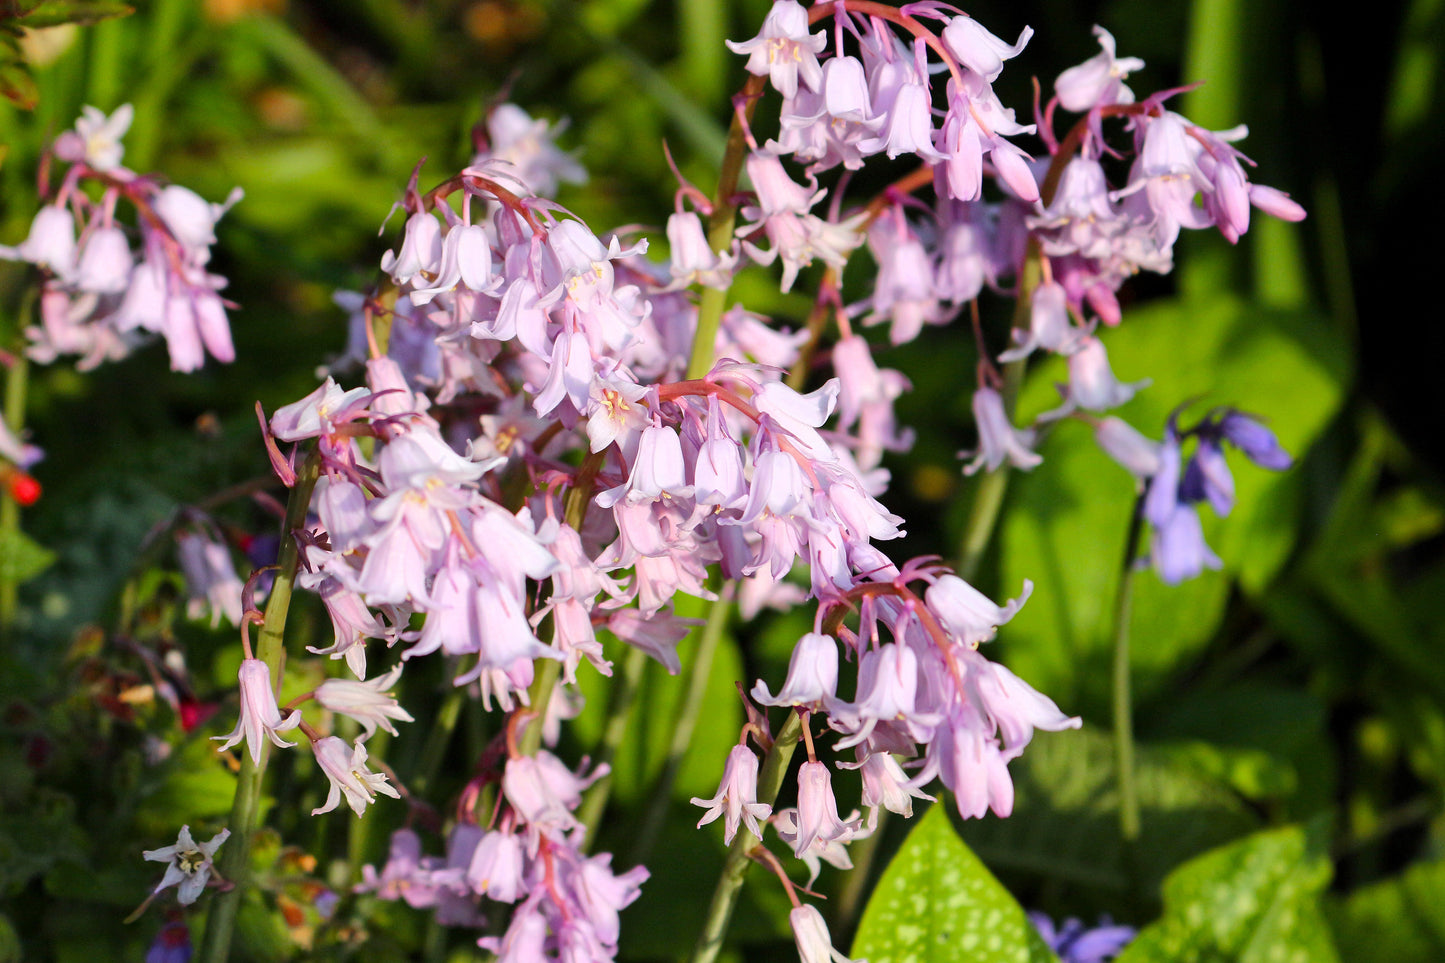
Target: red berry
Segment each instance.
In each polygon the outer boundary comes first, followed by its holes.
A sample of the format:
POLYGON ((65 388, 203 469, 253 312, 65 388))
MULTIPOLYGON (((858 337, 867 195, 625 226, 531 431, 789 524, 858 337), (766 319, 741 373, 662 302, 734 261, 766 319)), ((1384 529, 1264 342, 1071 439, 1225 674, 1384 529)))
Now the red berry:
POLYGON ((39 482, 27 473, 17 470, 12 470, 6 474, 5 483, 12 498, 23 507, 28 507, 33 505, 41 498, 42 488, 39 482))

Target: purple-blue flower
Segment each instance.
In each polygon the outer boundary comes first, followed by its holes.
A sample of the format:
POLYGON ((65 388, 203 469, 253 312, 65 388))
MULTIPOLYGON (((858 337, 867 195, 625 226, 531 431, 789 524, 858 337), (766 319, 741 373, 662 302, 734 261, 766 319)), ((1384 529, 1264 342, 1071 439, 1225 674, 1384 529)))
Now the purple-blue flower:
POLYGON ((1099 925, 1089 930, 1078 918, 1068 918, 1057 928, 1049 916, 1040 912, 1030 911, 1029 917, 1048 945, 1058 956, 1061 963, 1102 963, 1117 956, 1137 934, 1133 927, 1113 924, 1108 916, 1101 917, 1099 925))

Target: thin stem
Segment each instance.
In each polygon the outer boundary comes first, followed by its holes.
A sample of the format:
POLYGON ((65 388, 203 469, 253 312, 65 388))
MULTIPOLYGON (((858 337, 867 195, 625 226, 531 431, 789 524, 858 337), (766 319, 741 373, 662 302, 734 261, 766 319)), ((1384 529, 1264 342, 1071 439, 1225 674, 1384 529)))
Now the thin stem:
MULTIPOLYGON (((262 741, 259 764, 254 764, 248 752, 240 752, 241 764, 229 825, 232 835, 223 849, 218 869, 221 875, 233 883, 232 888, 217 895, 211 907, 205 933, 196 959, 198 963, 224 963, 229 955, 238 910, 249 881, 251 845, 259 823, 261 791, 269 755, 269 743, 262 741)), ((314 449, 299 471, 287 505, 277 566, 278 570, 267 603, 263 625, 256 644, 256 656, 270 668, 273 688, 278 689, 285 655, 284 634, 294 580, 299 561, 299 549, 292 533, 304 526, 312 492, 319 473, 320 455, 314 449)))
MULTIPOLYGON (((28 360, 22 352, 16 352, 6 378, 4 402, 4 422, 12 433, 19 437, 24 425, 28 383, 28 360)), ((18 609, 18 581, 8 565, 0 566, 0 636, 8 640, 13 629, 18 609)), ((20 530, 20 505, 7 490, 0 494, 0 540, 8 543, 17 536, 20 530)))
MULTIPOLYGON (((748 853, 762 841, 744 826, 738 833, 730 847, 710 904, 704 925, 688 963, 714 963, 719 953, 748 868, 752 864, 748 853)), ((763 761, 758 781, 757 801, 771 805, 775 801, 802 731, 800 715, 791 711, 763 761)))
MULTIPOLYGON (((610 764, 627 733, 646 663, 646 654, 639 648, 628 644, 619 675, 611 687, 604 730, 600 741, 592 757, 596 765, 610 764)), ((577 813, 578 820, 586 827, 582 849, 587 852, 595 841, 596 834, 612 788, 613 773, 610 771, 586 791, 577 813)))
MULTIPOLYGON (((748 150, 746 125, 764 88, 765 77, 750 76, 739 95, 742 100, 741 106, 734 112, 708 227, 708 241, 713 250, 720 253, 731 247, 737 211, 735 197, 739 178, 748 150)), ((687 371, 687 378, 702 378, 713 366, 716 339, 727 295, 726 289, 703 288, 699 304, 697 330, 687 371)))
POLYGON ((661 830, 670 807, 672 790, 687 755, 701 712, 716 652, 726 629, 735 587, 731 581, 722 587, 710 608, 689 673, 688 688, 674 726, 673 734, 665 764, 650 794, 650 803, 637 837, 634 853, 637 863, 645 862, 661 830))
POLYGON ((1114 614, 1113 695, 1113 712, 1115 747, 1120 798, 1120 830, 1125 841, 1132 841, 1138 838, 1140 831, 1140 812, 1134 762, 1134 744, 1132 724, 1129 644, 1133 582, 1136 558, 1143 525, 1142 496, 1136 502, 1130 523, 1114 614))

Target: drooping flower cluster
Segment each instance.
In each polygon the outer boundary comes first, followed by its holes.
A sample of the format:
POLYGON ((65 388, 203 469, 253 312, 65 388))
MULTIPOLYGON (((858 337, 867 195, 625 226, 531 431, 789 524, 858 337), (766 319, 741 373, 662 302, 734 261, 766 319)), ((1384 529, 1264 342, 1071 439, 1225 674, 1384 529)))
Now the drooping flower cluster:
POLYGON ((220 294, 227 281, 208 270, 217 221, 242 195, 238 187, 224 203, 210 203, 185 187, 165 183, 158 175, 140 175, 121 165, 124 151, 121 139, 131 124, 133 110, 127 103, 108 116, 89 106, 73 128, 55 141, 53 158, 70 165, 52 196, 45 188, 50 164, 43 167, 42 192, 47 201, 37 214, 24 241, 14 247, 0 246, 0 258, 30 262, 42 270, 44 278, 40 300, 40 325, 27 328, 28 355, 44 364, 64 355, 75 355, 82 370, 122 357, 151 333, 166 339, 172 370, 192 371, 201 367, 207 354, 225 363, 235 359, 225 301, 220 294), (135 209, 135 225, 124 224, 117 215, 122 200, 135 209), (93 201, 85 188, 94 186, 100 197, 93 201))
MULTIPOLYGON (((352 357, 365 363, 365 384, 348 390, 332 379, 265 420, 273 466, 289 486, 317 475, 301 546, 301 586, 320 594, 335 637, 310 651, 343 661, 356 680, 330 680, 308 696, 366 730, 352 742, 318 732, 278 705, 270 672, 242 662, 242 717, 225 743, 289 745, 278 734, 299 727, 332 783, 324 813, 345 799, 359 816, 378 794, 400 795, 384 773, 369 770, 366 737, 410 716, 387 694, 411 659, 439 653, 484 706, 510 713, 506 752, 480 764, 503 798, 493 817, 462 806, 444 858, 423 857, 415 834, 398 833, 389 863, 364 888, 436 910, 443 923, 475 925, 483 898, 515 905, 505 935, 480 941, 502 960, 610 960, 617 951, 617 912, 637 897, 646 869, 612 874, 609 855, 587 856, 576 812, 590 781, 546 750, 525 751, 516 738, 531 725, 552 745, 570 700, 552 697, 540 665, 553 662, 564 688, 592 669, 609 676, 600 628, 678 672, 677 646, 691 624, 672 611, 677 594, 714 599, 718 580, 736 583, 749 610, 800 596, 799 575, 817 609, 812 631, 799 638, 780 688, 760 679, 751 689, 754 720, 728 756, 716 796, 692 800, 732 838, 772 830, 806 864, 848 866, 846 844, 871 832, 879 807, 907 816, 937 778, 964 816, 1008 815, 1014 802, 1009 766, 1035 734, 1080 724, 979 649, 1020 610, 1033 586, 1000 607, 934 559, 895 562, 879 546, 902 535, 903 520, 886 509, 883 454, 911 444, 891 405, 909 386, 903 373, 879 367, 850 320, 889 325, 895 344, 948 321, 986 288, 1019 282, 1031 257, 1043 281, 1027 290, 1029 326, 998 359, 1017 364, 1041 349, 1071 358, 1064 406, 1028 430, 1011 424, 996 367, 986 358, 974 404, 981 444, 969 469, 1036 466, 1035 428, 1123 404, 1140 386, 1115 379, 1095 327, 1118 321, 1114 289, 1131 272, 1166 269, 1177 230, 1213 223, 1234 238, 1244 227, 1238 196, 1293 217, 1281 194, 1246 186, 1228 138, 1195 129, 1153 100, 1136 104, 1107 33, 1100 59, 1066 73, 1041 120, 1047 129, 1057 103, 1087 115, 1062 144, 1045 129, 1051 175, 1011 140, 1031 131, 997 100, 991 85, 1032 32, 1010 44, 931 3, 897 11, 848 1, 812 9, 778 0, 758 37, 732 46, 784 96, 780 134, 745 160, 752 187, 730 241, 713 251, 701 226, 712 205, 684 184, 668 227, 670 264, 646 261, 647 239, 599 233, 536 191, 578 174, 549 131, 510 106, 496 109, 471 165, 424 194, 415 173, 405 195, 402 242, 382 258, 383 287, 340 299, 353 311, 352 357), (818 315, 837 321, 831 376, 806 392, 785 381, 785 369, 803 364, 807 334, 780 330, 738 306, 722 313, 712 342, 694 350, 701 318, 687 285, 726 288, 735 270, 780 259, 784 290, 815 260, 824 263, 818 315), (773 745, 766 707, 800 715, 808 754, 797 775, 796 805, 778 811, 757 796, 758 748, 773 745), (850 209, 818 185, 817 174, 883 154, 921 159, 923 169, 876 203, 850 209), (1112 193, 1076 162, 1101 155, 1103 117, 1128 116, 1140 154, 1130 184, 1112 193), (876 284, 859 305, 842 305, 839 273, 865 242, 880 266, 876 284), (857 770, 866 815, 838 811, 833 769, 857 770), (402 647, 401 664, 366 682, 375 643, 402 647), (814 751, 818 723, 854 761, 835 765, 814 751), (935 128, 931 81, 947 74, 946 110, 935 128), (831 17, 834 54, 809 23, 831 17), (932 208, 906 195, 931 183, 938 198, 932 208), (783 164, 787 156, 810 165, 799 180, 783 164), (990 178, 1004 199, 982 200, 990 178), (1200 149, 1169 140, 1177 127, 1200 149)), ((1203 446, 1226 438, 1253 455, 1270 447, 1231 411, 1188 433, 1201 439, 1193 475, 1168 477, 1169 456, 1113 418, 1097 421, 1100 440, 1172 507, 1219 496, 1226 483, 1203 446)), ((798 906, 792 920, 804 959, 837 958, 817 911, 798 906)))
POLYGON ((636 899, 649 873, 641 865, 619 875, 612 870, 610 854, 588 856, 583 849, 585 830, 572 815, 588 786, 608 771, 600 766, 585 776, 572 772, 552 753, 540 749, 535 755, 515 755, 506 762, 501 783, 504 803, 495 824, 487 829, 464 819, 449 832, 444 858, 422 856, 419 837, 409 828, 393 834, 389 859, 379 874, 369 865, 357 890, 422 908, 434 908, 442 925, 476 927, 487 919, 480 909, 483 899, 514 906, 504 935, 480 938, 479 945, 507 961, 562 959, 610 960, 615 956, 620 933, 618 913, 636 899))
POLYGON ((1289 468, 1293 461, 1280 445, 1272 432, 1257 420, 1237 410, 1227 409, 1211 413, 1192 428, 1181 432, 1177 426, 1177 415, 1169 420, 1163 443, 1157 447, 1157 465, 1151 473, 1141 509, 1152 530, 1150 560, 1162 580, 1172 585, 1199 575, 1205 568, 1218 569, 1222 564, 1206 544, 1195 504, 1207 502, 1218 517, 1228 516, 1234 505, 1234 481, 1223 452, 1226 442, 1245 454, 1250 461, 1263 468, 1279 471, 1289 468), (1185 462, 1181 445, 1192 437, 1196 443, 1193 455, 1185 462))

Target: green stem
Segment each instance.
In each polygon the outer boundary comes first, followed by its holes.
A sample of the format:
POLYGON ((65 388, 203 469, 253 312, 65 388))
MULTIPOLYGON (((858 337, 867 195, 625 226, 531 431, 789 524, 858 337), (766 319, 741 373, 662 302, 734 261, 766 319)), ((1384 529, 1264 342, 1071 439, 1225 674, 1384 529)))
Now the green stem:
POLYGON ((535 755, 541 747, 543 723, 553 691, 560 676, 561 662, 551 659, 543 659, 535 661, 536 671, 533 684, 528 691, 529 706, 534 715, 526 724, 518 741, 518 749, 522 755, 535 755))
MULTIPOLYGON (((627 645, 620 672, 611 687, 605 725, 601 739, 592 757, 595 765, 610 764, 626 735, 646 664, 646 654, 635 646, 627 645)), ((593 843, 612 788, 613 773, 609 772, 588 789, 577 812, 577 818, 586 829, 582 850, 589 851, 593 843)))
POLYGON ((664 766, 650 793, 650 804, 638 834, 633 853, 637 862, 645 862, 660 832, 670 807, 672 790, 692 742, 701 711, 716 653, 726 628, 734 592, 734 583, 725 584, 712 604, 690 669, 688 688, 674 726, 673 734, 664 766))
MULTIPOLYGON (((737 210, 734 199, 743 164, 748 152, 746 122, 750 119, 763 88, 765 77, 750 77, 739 96, 745 100, 740 113, 735 111, 729 133, 708 228, 709 243, 715 252, 724 252, 731 246, 737 210)), ((716 339, 728 291, 704 287, 700 299, 697 330, 686 375, 690 379, 702 378, 712 368, 716 339)))
MULTIPOLYGON (((260 820, 261 791, 269 755, 269 744, 262 742, 259 764, 253 764, 249 752, 240 752, 241 764, 229 825, 232 834, 222 851, 218 868, 221 876, 232 883, 232 888, 217 895, 211 907, 205 933, 196 959, 198 963, 225 963, 229 954, 238 910, 249 881, 251 845, 260 820)), ((319 473, 320 456, 314 451, 301 468, 287 504, 278 559, 278 569, 267 603, 262 627, 256 645, 255 656, 270 667, 273 687, 278 690, 285 656, 284 633, 300 551, 291 533, 304 525, 312 491, 319 473)))
MULTIPOLYGON (((16 352, 6 380, 4 403, 4 421, 12 433, 19 437, 24 425, 28 383, 28 361, 23 353, 16 352)), ((8 641, 13 629, 18 610, 18 580, 9 565, 0 565, 0 637, 8 641)), ((20 532, 20 506, 6 489, 0 496, 0 540, 9 544, 20 532)))
MULTIPOLYGON (((714 963, 719 953, 748 868, 752 862, 747 853, 762 841, 744 826, 739 831, 729 849, 711 901, 703 928, 688 963, 714 963)), ((776 799, 802 731, 802 723, 798 713, 791 711, 763 762, 758 781, 757 801, 771 805, 776 799)))
POLYGON ((1135 563, 1143 525, 1142 496, 1136 502, 1130 523, 1114 614, 1113 691, 1113 711, 1115 750, 1120 799, 1120 830, 1125 841, 1132 841, 1138 838, 1140 831, 1140 809, 1135 774, 1129 645, 1135 563))

